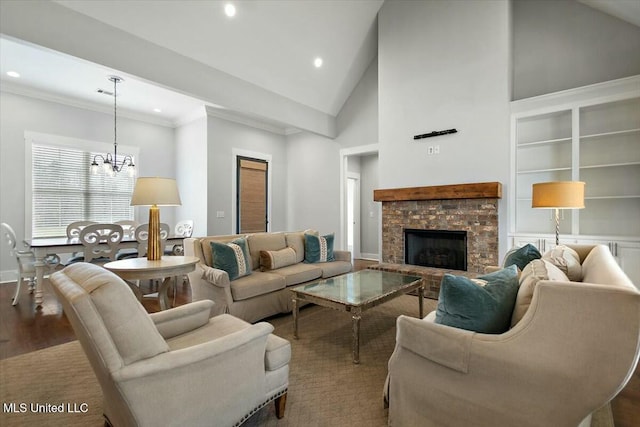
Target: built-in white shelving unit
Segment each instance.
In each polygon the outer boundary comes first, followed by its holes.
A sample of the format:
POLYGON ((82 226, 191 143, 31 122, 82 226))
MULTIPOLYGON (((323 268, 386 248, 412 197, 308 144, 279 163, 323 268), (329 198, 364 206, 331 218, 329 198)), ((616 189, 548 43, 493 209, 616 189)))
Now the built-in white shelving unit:
POLYGON ((510 193, 510 236, 513 244, 532 243, 544 251, 554 245, 554 223, 551 217, 551 210, 531 209, 531 189, 533 183, 549 181, 578 180, 585 182, 585 209, 564 211, 561 223, 561 243, 605 243, 610 247, 629 276, 640 288, 640 75, 618 80, 512 102, 511 138, 512 142, 512 182, 510 193))

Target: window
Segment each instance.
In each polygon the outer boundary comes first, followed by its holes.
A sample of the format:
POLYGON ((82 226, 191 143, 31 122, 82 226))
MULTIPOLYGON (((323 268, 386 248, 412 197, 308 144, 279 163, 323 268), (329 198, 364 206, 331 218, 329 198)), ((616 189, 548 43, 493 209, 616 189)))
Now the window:
POLYGON ((49 144, 33 141, 31 145, 31 168, 32 237, 47 237, 66 236, 66 228, 69 223, 82 220, 89 220, 99 222, 111 222, 134 219, 134 209, 129 205, 136 177, 129 177, 127 173, 119 173, 114 177, 109 177, 103 174, 91 175, 89 166, 94 155, 99 153, 56 144, 49 144))

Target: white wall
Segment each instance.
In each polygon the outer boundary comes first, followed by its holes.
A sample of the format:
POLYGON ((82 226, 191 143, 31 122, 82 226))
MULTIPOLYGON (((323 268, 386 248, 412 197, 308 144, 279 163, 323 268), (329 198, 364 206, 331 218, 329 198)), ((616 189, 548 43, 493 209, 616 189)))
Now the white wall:
POLYGON ((336 141, 308 133, 298 133, 287 137, 287 155, 290 160, 287 166, 288 181, 287 194, 288 198, 287 203, 288 229, 292 230, 317 229, 321 234, 336 233, 334 244, 336 248, 341 248, 342 237, 340 233, 340 169, 339 152, 340 146, 336 141))
MULTIPOLYGON (((24 171, 25 159, 25 147, 24 132, 29 131, 113 144, 113 115, 85 110, 53 102, 33 98, 2 91, 0 98, 0 221, 9 223, 15 229, 18 241, 31 236, 25 236, 25 175, 24 171)), ((173 129, 129 119, 118 116, 118 141, 124 145, 140 147, 140 153, 136 161, 140 176, 156 176, 175 177, 175 169, 173 137, 173 129)), ((9 257, 3 246, 0 261, 0 271, 3 275, 7 271, 16 269, 15 260, 9 257)), ((161 209, 161 221, 174 223, 174 207, 166 207, 161 209)), ((137 208, 137 218, 143 222, 148 221, 148 208, 137 208)))
POLYGON ((520 99, 601 82, 640 74, 640 28, 629 23, 572 0, 538 1, 514 0, 513 7, 513 99, 520 99))
POLYGON ((233 150, 242 150, 271 156, 271 231, 283 231, 287 229, 286 209, 287 177, 287 153, 285 137, 268 131, 207 115, 207 212, 208 218, 207 235, 235 234, 235 225, 233 220, 232 213, 235 209, 235 196, 232 192, 234 179, 233 166, 236 160, 233 155, 233 150), (216 214, 224 211, 224 218, 218 218, 216 214))
MULTIPOLYGON (((388 188, 499 181, 506 187, 509 178, 510 22, 509 2, 479 0, 471 2, 429 1, 416 2, 394 1, 384 3, 379 16, 379 152, 380 188, 388 188), (413 135, 456 127, 458 134, 413 141, 413 135), (440 155, 427 156, 427 145, 440 145, 440 155)), ((506 250, 507 203, 502 199, 500 206, 501 227, 500 231, 501 253, 506 250)))
POLYGON ((194 223, 193 236, 206 236, 208 216, 206 195, 208 190, 207 169, 207 120, 204 114, 201 118, 180 126, 175 130, 176 142, 175 152, 176 166, 176 177, 183 205, 176 209, 176 220, 192 219, 194 223))

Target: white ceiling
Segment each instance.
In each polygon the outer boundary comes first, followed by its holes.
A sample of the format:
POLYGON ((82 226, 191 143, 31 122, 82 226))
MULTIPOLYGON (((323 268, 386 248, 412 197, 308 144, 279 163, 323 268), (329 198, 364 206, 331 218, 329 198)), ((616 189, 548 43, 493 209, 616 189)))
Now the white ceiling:
MULTIPOLYGON (((337 114, 377 52, 376 16, 384 0, 231 1, 238 9, 234 18, 225 16, 223 9, 226 1, 110 1, 76 1, 58 0, 58 4, 123 31, 277 94, 332 116, 337 114), (313 61, 318 55, 325 61, 321 68, 314 68, 313 61)), ((111 104, 113 99, 95 92, 98 87, 113 90, 106 76, 123 73, 66 55, 4 36, 0 41, 2 81, 4 87, 23 85, 88 102, 111 104), (13 80, 5 75, 9 69, 21 72, 22 78, 13 80)), ((159 118, 175 122, 192 113, 203 101, 154 86, 132 76, 123 75, 125 82, 118 86, 118 107, 154 114, 159 118), (153 108, 160 108, 163 113, 152 113, 153 108)))
MULTIPOLYGON (((102 23, 207 66, 209 70, 226 74, 333 117, 337 114, 377 52, 376 16, 384 0, 262 0, 230 1, 237 6, 237 15, 231 19, 223 13, 224 1, 200 0, 139 0, 135 1, 105 0, 57 0, 52 3, 102 23), (312 64, 316 55, 324 59, 324 66, 317 70, 312 64)), ((210 96, 205 100, 155 84, 151 81, 68 55, 18 40, 4 34, 0 39, 0 78, 4 90, 32 93, 108 112, 112 107, 114 98, 96 93, 97 88, 113 90, 112 83, 107 80, 108 75, 116 74, 126 79, 118 88, 118 110, 171 126, 192 116, 205 105, 220 107, 210 96), (5 74, 10 70, 20 71, 21 77, 15 80, 5 74), (161 113, 152 112, 154 108, 161 108, 161 113)), ((640 0, 578 0, 583 3, 640 26, 640 0)), ((99 45, 94 47, 98 51, 109 47, 99 45)), ((276 123, 286 128, 288 123, 276 123)))

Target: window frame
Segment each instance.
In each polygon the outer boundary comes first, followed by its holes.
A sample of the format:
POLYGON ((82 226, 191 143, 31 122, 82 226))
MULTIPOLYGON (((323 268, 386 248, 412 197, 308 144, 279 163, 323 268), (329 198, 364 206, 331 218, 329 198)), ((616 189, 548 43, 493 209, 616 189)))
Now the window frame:
MULTIPOLYGON (((113 143, 108 143, 89 140, 35 132, 31 131, 24 131, 25 151, 25 186, 24 190, 25 224, 25 238, 31 239, 33 235, 33 194, 32 190, 33 184, 33 170, 32 168, 33 144, 43 145, 62 148, 80 149, 86 152, 97 152, 104 153, 113 152, 113 143)), ((139 171, 139 147, 118 144, 118 148, 119 152, 130 154, 136 159, 136 166, 139 171)), ((137 217, 137 212, 134 210, 134 217, 137 217)), ((86 167, 89 171, 89 162, 86 167)))

